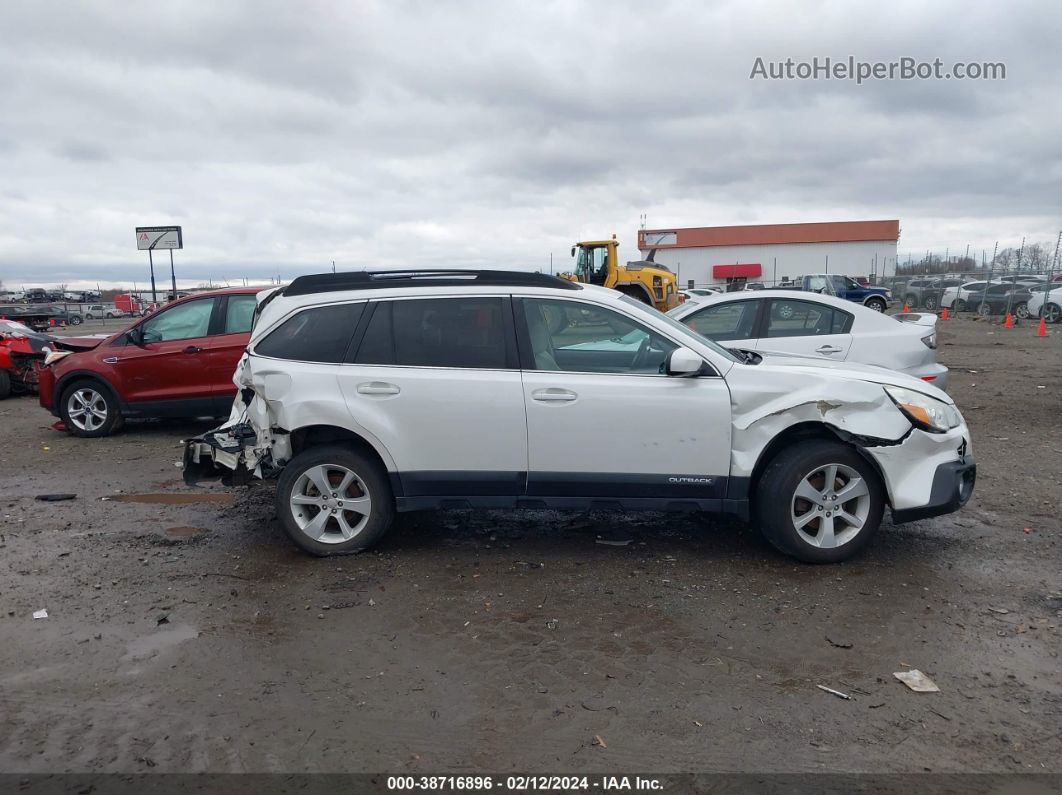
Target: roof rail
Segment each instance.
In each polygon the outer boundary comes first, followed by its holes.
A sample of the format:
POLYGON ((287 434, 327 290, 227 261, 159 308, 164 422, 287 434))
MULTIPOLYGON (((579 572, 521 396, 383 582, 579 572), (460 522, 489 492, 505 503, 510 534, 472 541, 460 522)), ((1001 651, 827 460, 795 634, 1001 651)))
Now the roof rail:
POLYGON ((535 272, 499 270, 464 270, 460 269, 436 270, 411 269, 407 270, 367 271, 316 274, 297 277, 283 291, 283 296, 296 296, 324 292, 418 286, 530 286, 563 289, 580 289, 578 284, 551 275, 535 272))

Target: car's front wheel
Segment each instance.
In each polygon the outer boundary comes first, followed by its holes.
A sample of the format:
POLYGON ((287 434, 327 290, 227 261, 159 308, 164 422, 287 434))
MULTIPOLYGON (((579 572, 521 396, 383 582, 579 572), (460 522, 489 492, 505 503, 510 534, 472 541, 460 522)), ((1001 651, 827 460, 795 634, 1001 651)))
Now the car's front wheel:
POLYGON ((756 489, 755 516, 765 537, 783 553, 808 563, 830 563, 846 560, 861 551, 869 542, 879 526, 885 506, 885 495, 877 473, 871 465, 853 449, 841 443, 815 440, 797 444, 782 451, 765 468, 756 489))
POLYGON ((980 304, 979 303, 977 311, 979 315, 983 317, 989 317, 992 313, 992 309, 991 305, 986 302, 984 302, 980 304))
POLYGON ((931 310, 935 310, 938 306, 938 300, 936 296, 932 295, 927 295, 923 301, 923 305, 925 309, 931 310))
POLYGON ((294 457, 283 470, 278 482, 276 500, 277 510, 286 533, 297 546, 314 555, 325 556, 359 552, 373 545, 390 528, 394 518, 394 501, 387 474, 378 463, 367 456, 344 445, 325 445, 312 448, 294 457))
POLYGON ((1061 318, 1062 320, 1062 309, 1056 304, 1047 304, 1045 308, 1042 311, 1043 315, 1048 323, 1058 323, 1061 318))
POLYGON ((967 307, 966 301, 962 299, 956 299, 953 304, 952 309, 955 312, 962 312, 966 311, 967 307))
POLYGON ((109 389, 92 380, 82 380, 72 385, 64 392, 60 402, 60 414, 68 432, 76 436, 94 438, 110 435, 121 427, 122 421, 120 406, 117 399, 109 389))
POLYGON ((1028 307, 1026 302, 1020 302, 1013 307, 1013 311, 1016 316, 1021 319, 1025 319, 1029 318, 1029 314, 1028 307))
POLYGON ((883 298, 870 298, 865 303, 866 306, 878 312, 884 312, 888 306, 883 298))

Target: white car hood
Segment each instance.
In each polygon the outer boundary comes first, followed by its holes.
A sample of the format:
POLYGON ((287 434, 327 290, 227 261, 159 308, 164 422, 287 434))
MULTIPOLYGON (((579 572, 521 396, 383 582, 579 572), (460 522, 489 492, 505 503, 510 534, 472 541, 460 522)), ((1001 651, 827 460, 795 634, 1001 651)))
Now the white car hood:
POLYGON ((912 376, 882 367, 851 362, 838 361, 824 357, 801 356, 782 352, 769 352, 761 350, 757 352, 763 357, 761 364, 748 366, 771 371, 790 377, 798 370, 807 370, 809 375, 822 375, 824 370, 829 370, 831 376, 852 380, 865 381, 911 389, 949 404, 954 402, 946 392, 926 382, 912 376))

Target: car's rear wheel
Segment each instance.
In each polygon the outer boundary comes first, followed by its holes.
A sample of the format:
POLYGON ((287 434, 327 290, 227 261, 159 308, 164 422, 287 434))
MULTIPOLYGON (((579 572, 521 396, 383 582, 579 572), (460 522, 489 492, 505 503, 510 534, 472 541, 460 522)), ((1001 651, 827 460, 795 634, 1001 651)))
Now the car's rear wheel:
POLYGON ((1018 318, 1023 319, 1029 318, 1029 314, 1028 307, 1026 302, 1020 302, 1013 307, 1013 312, 1018 318))
POLYGON ((755 502, 755 515, 762 531, 769 541, 783 553, 808 563, 828 563, 846 560, 859 552, 867 545, 878 528, 884 511, 885 497, 877 472, 864 458, 851 448, 838 442, 814 440, 802 443, 781 452, 765 468, 757 486, 755 502))
POLYGON ((82 324, 82 319, 80 315, 72 315, 69 319, 69 324, 76 326, 82 324))
POLYGON ((378 463, 362 453, 342 445, 327 445, 311 448, 292 459, 282 471, 277 488, 276 506, 285 532, 298 547, 314 555, 327 556, 359 552, 373 545, 390 528, 394 518, 394 500, 386 473, 378 463))
POLYGON ((932 295, 927 295, 923 301, 923 305, 925 309, 931 310, 935 310, 938 306, 938 300, 936 296, 932 295))
POLYGON ((87 438, 95 438, 109 435, 117 431, 123 425, 120 406, 112 391, 95 380, 83 380, 75 383, 65 390, 60 402, 60 413, 68 431, 74 435, 87 438))
POLYGON ((865 305, 877 312, 884 312, 888 306, 883 298, 871 298, 866 300, 865 305))
POLYGON ((989 317, 992 313, 992 309, 991 305, 986 302, 982 302, 984 303, 979 304, 977 310, 978 314, 983 317, 989 317))
POLYGON ((795 309, 793 305, 789 303, 779 303, 775 308, 774 313, 777 318, 784 320, 792 319, 795 313, 795 309))

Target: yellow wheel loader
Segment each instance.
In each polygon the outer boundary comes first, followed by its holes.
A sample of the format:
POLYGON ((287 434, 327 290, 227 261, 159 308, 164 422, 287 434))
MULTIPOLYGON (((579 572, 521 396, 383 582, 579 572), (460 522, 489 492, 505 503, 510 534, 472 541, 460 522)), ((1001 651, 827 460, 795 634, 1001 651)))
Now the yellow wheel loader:
POLYGON ((630 262, 620 266, 617 250, 618 244, 614 235, 612 240, 577 242, 572 248, 571 253, 576 259, 574 272, 563 273, 559 276, 572 281, 594 284, 618 290, 664 312, 678 305, 681 300, 677 292, 677 276, 665 266, 653 262, 651 254, 649 260, 630 262))

